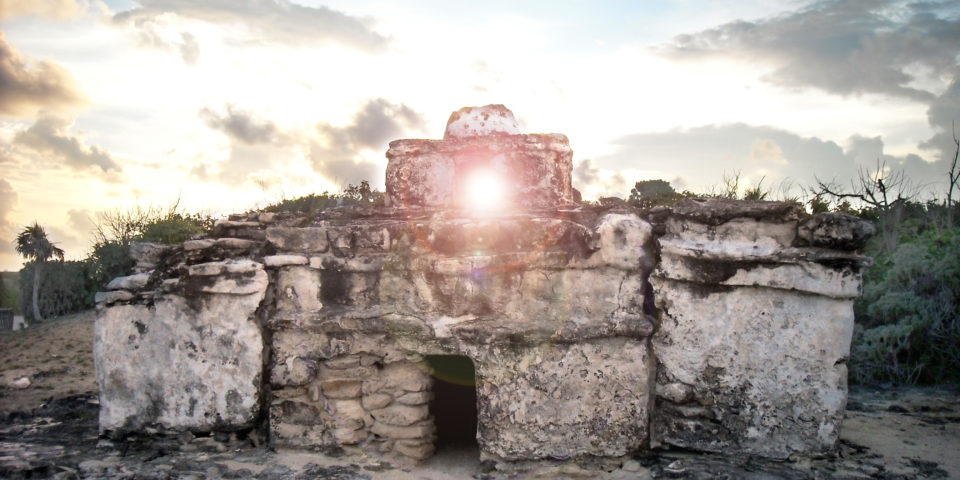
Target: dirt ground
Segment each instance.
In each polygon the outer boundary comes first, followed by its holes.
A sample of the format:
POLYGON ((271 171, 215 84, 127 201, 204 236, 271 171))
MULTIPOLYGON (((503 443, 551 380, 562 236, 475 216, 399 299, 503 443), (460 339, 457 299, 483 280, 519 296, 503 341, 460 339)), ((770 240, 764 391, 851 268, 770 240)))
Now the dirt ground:
POLYGON ((16 411, 29 411, 39 407, 51 399, 62 398, 72 395, 96 392, 95 375, 92 355, 94 310, 79 313, 47 320, 23 330, 0 333, 0 399, 0 414, 16 411), (27 377, 30 384, 27 388, 17 388, 13 386, 16 381, 27 377))
MULTIPOLYGON (((173 438, 135 438, 115 441, 98 438, 96 421, 98 406, 92 356, 94 311, 88 311, 43 322, 20 331, 0 333, 0 478, 233 478, 430 479, 495 478, 489 473, 484 473, 475 450, 442 452, 418 468, 405 468, 374 460, 336 459, 303 452, 276 452, 267 448, 253 435, 180 436, 173 438)), ((619 469, 601 475, 581 472, 571 465, 559 464, 537 473, 537 478, 602 478, 611 479, 675 478, 856 479, 960 478, 960 394, 957 390, 920 388, 885 390, 853 388, 837 448, 831 455, 774 462, 747 456, 731 457, 670 450, 637 456, 619 469)))

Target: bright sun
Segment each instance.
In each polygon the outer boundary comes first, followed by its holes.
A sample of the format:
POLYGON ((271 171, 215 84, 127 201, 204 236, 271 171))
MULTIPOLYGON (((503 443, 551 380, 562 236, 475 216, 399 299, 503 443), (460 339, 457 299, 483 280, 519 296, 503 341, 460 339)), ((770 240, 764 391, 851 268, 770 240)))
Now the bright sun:
POLYGON ((470 173, 466 183, 466 202, 469 209, 476 211, 488 212, 500 208, 504 202, 504 197, 505 191, 502 179, 491 171, 485 170, 478 170, 470 173))

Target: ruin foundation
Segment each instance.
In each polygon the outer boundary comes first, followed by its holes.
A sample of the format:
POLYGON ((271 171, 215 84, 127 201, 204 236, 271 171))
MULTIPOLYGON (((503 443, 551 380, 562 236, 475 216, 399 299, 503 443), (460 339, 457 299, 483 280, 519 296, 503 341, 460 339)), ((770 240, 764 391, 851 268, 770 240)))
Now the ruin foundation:
POLYGON ((789 203, 691 199, 641 215, 624 206, 576 204, 570 182, 572 153, 564 135, 520 135, 509 109, 491 106, 455 112, 443 140, 398 140, 389 146, 385 205, 332 209, 311 217, 290 213, 251 213, 218 222, 212 235, 171 247, 136 245, 137 274, 116 279, 98 297, 95 349, 102 434, 115 436, 146 430, 157 432, 263 430, 274 447, 372 455, 412 464, 430 457, 437 448, 439 410, 475 412, 475 436, 482 457, 502 468, 537 461, 563 459, 612 459, 664 445, 714 452, 747 453, 776 458, 828 451, 836 442, 846 398, 846 362, 853 328, 853 303, 866 259, 853 253, 871 232, 870 225, 836 213, 802 218, 800 207, 789 203), (474 367, 459 383, 475 389, 474 405, 437 405, 440 382, 451 383, 444 359, 474 367), (494 208, 479 208, 463 196, 477 171, 501 179, 494 208))

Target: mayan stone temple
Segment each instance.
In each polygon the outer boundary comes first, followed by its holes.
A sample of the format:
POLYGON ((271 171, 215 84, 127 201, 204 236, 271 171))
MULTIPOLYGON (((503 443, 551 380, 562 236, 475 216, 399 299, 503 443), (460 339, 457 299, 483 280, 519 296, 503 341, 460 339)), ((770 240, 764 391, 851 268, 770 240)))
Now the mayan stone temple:
POLYGON ((799 204, 697 198, 642 213, 617 202, 580 203, 571 185, 572 153, 565 135, 521 133, 511 111, 497 105, 454 112, 442 140, 396 140, 387 151, 386 200, 383 205, 329 209, 316 215, 260 213, 235 215, 217 224, 212 234, 172 247, 136 244, 137 274, 116 279, 99 295, 95 347, 101 434, 257 431, 276 449, 303 449, 321 455, 359 455, 412 465, 429 458, 451 438, 475 439, 480 458, 505 473, 560 459, 614 468, 631 454, 673 446, 691 450, 782 458, 828 452, 837 440, 847 395, 846 367, 853 327, 853 301, 861 289, 860 273, 868 260, 855 253, 873 227, 843 214, 804 215, 799 204))

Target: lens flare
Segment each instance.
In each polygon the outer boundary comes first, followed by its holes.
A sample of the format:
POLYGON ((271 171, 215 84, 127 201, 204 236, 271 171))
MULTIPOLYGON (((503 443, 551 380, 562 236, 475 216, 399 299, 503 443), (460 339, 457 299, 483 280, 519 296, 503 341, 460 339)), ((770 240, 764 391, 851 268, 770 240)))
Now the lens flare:
POLYGON ((478 170, 471 173, 466 182, 466 205, 472 210, 482 212, 490 212, 498 209, 502 207, 504 203, 505 190, 503 181, 499 176, 488 170, 478 170))

